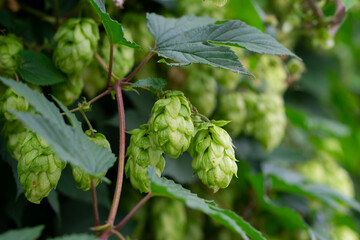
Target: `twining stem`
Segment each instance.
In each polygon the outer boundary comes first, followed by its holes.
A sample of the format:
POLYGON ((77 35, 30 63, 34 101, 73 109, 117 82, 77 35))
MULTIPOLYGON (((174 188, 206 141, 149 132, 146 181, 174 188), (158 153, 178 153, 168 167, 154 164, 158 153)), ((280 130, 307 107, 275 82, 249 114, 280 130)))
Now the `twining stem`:
POLYGON ((317 19, 321 21, 322 20, 324 16, 322 11, 317 4, 315 0, 308 0, 309 3, 314 11, 315 15, 317 18, 317 19))
POLYGON ((113 57, 114 49, 114 45, 111 41, 110 44, 110 52, 109 67, 108 72, 107 85, 106 85, 108 89, 110 87, 112 75, 114 73, 112 72, 113 66, 113 57))
POLYGON ((98 205, 97 198, 96 189, 94 181, 94 179, 91 179, 92 198, 93 205, 94 217, 95 222, 95 226, 99 226, 100 224, 100 219, 98 209, 98 205))
MULTIPOLYGON (((108 73, 109 70, 107 65, 104 59, 96 52, 94 54, 95 58, 103 69, 108 73)), ((119 79, 114 73, 112 73, 112 77, 117 81, 120 81, 120 77, 119 79)))
POLYGON ((23 4, 20 4, 20 8, 26 12, 38 17, 45 21, 49 22, 53 24, 56 23, 56 18, 53 17, 48 15, 47 14, 23 4))
POLYGON ((152 192, 149 192, 132 210, 124 217, 120 223, 113 228, 115 230, 120 230, 130 219, 148 200, 152 197, 152 192))
POLYGON ((116 186, 113 200, 107 223, 112 226, 114 222, 119 204, 122 187, 124 171, 125 155, 125 121, 124 106, 121 87, 117 84, 115 87, 117 101, 119 116, 119 131, 120 135, 119 152, 119 159, 118 172, 116 186))
POLYGON ((329 26, 330 28, 329 33, 333 35, 335 35, 338 30, 339 29, 344 18, 346 12, 345 7, 342 1, 340 0, 338 0, 337 3, 337 7, 336 11, 334 15, 334 19, 332 21, 329 26))
POLYGON ((54 0, 54 7, 56 22, 56 28, 58 28, 60 24, 60 11, 59 4, 58 0, 54 0))

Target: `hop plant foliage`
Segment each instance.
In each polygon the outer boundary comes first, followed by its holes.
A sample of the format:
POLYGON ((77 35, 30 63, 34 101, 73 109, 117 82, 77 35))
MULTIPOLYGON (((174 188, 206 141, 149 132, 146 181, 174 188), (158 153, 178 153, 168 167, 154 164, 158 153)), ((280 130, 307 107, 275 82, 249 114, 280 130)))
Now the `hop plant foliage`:
POLYGON ((130 178, 130 181, 133 187, 137 189, 141 192, 149 192, 149 185, 148 181, 147 176, 148 167, 154 165, 156 168, 156 172, 158 176, 160 176, 165 166, 165 160, 163 156, 163 151, 158 147, 152 144, 150 140, 149 131, 149 127, 147 124, 140 126, 140 129, 135 129, 128 133, 132 134, 129 147, 126 154, 128 158, 125 168, 126 177, 130 178))
MULTIPOLYGON (((106 176, 106 172, 99 174, 98 178, 94 178, 90 175, 84 172, 82 168, 78 167, 72 165, 72 170, 73 176, 78 188, 82 189, 83 191, 87 191, 92 188, 91 183, 92 178, 94 181, 94 186, 96 187, 100 182, 102 177, 106 176)), ((108 149, 110 151, 111 151, 111 147, 105 136, 103 134, 95 132, 92 130, 87 130, 85 133, 89 139, 98 145, 108 149)))
POLYGON ((276 94, 266 93, 258 94, 251 92, 246 92, 244 95, 248 116, 245 127, 245 133, 254 137, 263 146, 266 151, 271 151, 279 145, 284 136, 286 127, 286 118, 283 101, 282 97, 276 94))
POLYGON ((196 134, 193 139, 189 151, 193 158, 192 165, 194 172, 198 174, 200 180, 215 192, 221 188, 225 188, 229 185, 234 174, 237 175, 237 165, 231 137, 229 135, 225 130, 220 127, 224 125, 224 122, 218 121, 213 121, 210 123, 203 123, 198 126, 196 134))
POLYGON ((191 111, 189 103, 182 92, 178 91, 173 91, 165 94, 164 98, 159 100, 154 104, 150 121, 150 130, 151 134, 150 136, 153 143, 157 146, 161 147, 163 151, 173 158, 178 158, 182 153, 188 149, 192 138, 194 134, 194 126, 191 117, 191 111))
POLYGON ((152 216, 154 220, 153 224, 155 233, 155 240, 182 240, 184 236, 187 218, 185 205, 183 203, 176 200, 161 198, 155 201, 153 205, 152 212, 152 216))
POLYGON ((54 39, 57 44, 53 56, 53 60, 55 64, 60 70, 69 75, 74 75, 78 74, 92 61, 94 52, 96 50, 99 38, 99 32, 98 27, 95 21, 89 18, 82 18, 77 19, 73 18, 68 20, 60 26, 54 37, 54 39))
POLYGON ((21 60, 19 54, 19 52, 23 50, 23 44, 12 34, 10 34, 6 36, 0 36, 0 75, 7 76, 11 76, 15 74, 15 72, 20 65, 21 64, 21 60))

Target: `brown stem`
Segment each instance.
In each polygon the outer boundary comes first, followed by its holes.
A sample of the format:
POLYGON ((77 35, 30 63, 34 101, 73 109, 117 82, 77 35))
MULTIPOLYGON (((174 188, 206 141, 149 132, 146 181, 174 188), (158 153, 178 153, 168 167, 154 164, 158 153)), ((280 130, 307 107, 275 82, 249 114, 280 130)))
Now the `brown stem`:
MULTIPOLYGON (((102 68, 108 73, 109 71, 108 67, 106 63, 102 57, 101 57, 96 51, 94 55, 96 59, 102 68)), ((119 79, 121 78, 119 78, 113 73, 112 72, 112 77, 117 81, 121 80, 119 79)))
POLYGON ((93 179, 91 179, 92 195, 93 209, 94 213, 95 225, 98 226, 100 225, 100 219, 98 210, 98 206, 96 190, 95 184, 93 179))
POLYGON ((119 131, 120 135, 119 152, 119 159, 118 172, 116 186, 113 200, 107 223, 112 226, 114 222, 119 204, 122 187, 124 171, 125 155, 125 122, 124 105, 122 95, 122 91, 120 85, 116 84, 115 87, 119 116, 119 131))
POLYGON ((110 87, 112 75, 113 63, 113 59, 114 45, 111 41, 110 43, 110 51, 109 66, 108 72, 107 85, 106 85, 108 89, 110 87))
POLYGON ((152 192, 150 191, 133 209, 124 217, 120 223, 113 228, 115 230, 119 230, 123 227, 125 226, 125 225, 138 210, 152 197, 152 192))

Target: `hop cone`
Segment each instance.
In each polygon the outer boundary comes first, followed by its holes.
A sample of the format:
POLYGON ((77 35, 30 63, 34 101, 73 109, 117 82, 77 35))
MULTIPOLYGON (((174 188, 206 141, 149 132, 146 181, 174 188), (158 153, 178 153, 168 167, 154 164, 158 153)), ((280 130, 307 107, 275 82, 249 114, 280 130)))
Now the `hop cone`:
POLYGON ((239 135, 244 126, 245 121, 247 115, 245 102, 241 93, 239 92, 232 92, 234 93, 223 94, 219 95, 219 105, 217 113, 218 118, 231 121, 229 124, 223 127, 228 131, 230 135, 235 136, 239 135))
POLYGON ((193 158, 192 166, 194 170, 194 173, 197 173, 201 181, 210 188, 214 189, 214 193, 221 188, 225 188, 230 184, 233 174, 237 174, 237 168, 234 149, 233 150, 232 140, 228 133, 223 129, 221 127, 223 122, 216 122, 214 121, 210 123, 204 123, 199 126, 196 134, 192 141, 189 151, 193 158))
POLYGON ((105 89, 107 82, 107 77, 103 74, 103 70, 100 67, 96 61, 94 61, 83 71, 81 76, 84 81, 84 91, 89 98, 93 98, 99 92, 104 89, 105 89))
POLYGON ((210 0, 210 2, 212 2, 215 6, 219 7, 223 7, 227 2, 227 0, 210 0))
POLYGON ((267 93, 261 94, 249 93, 244 94, 244 98, 246 103, 248 117, 245 128, 245 133, 254 137, 258 141, 262 144, 266 151, 270 151, 279 145, 284 136, 285 132, 286 124, 286 117, 284 107, 283 99, 279 95, 267 93))
POLYGON ((218 83, 226 90, 228 91, 232 91, 236 88, 240 81, 240 77, 238 73, 235 73, 231 71, 223 69, 217 68, 213 68, 212 70, 212 74, 215 78, 218 83))
POLYGON ((28 111, 30 107, 28 102, 21 96, 16 93, 10 88, 8 88, 5 93, 1 98, 0 103, 0 111, 1 113, 4 117, 6 121, 15 121, 18 119, 10 112, 13 111, 19 111, 24 112, 28 111))
POLYGON ((49 194, 52 189, 56 188, 59 179, 62 171, 66 165, 66 164, 59 159, 47 143, 40 137, 29 131, 20 149, 20 157, 18 160, 18 175, 20 179, 20 183, 24 191, 25 196, 31 203, 40 203, 41 200, 49 194))
POLYGON ((157 146, 161 147, 163 151, 173 158, 178 158, 181 153, 187 150, 194 134, 194 126, 191 117, 191 112, 189 104, 181 91, 173 91, 166 94, 164 99, 160 99, 154 104, 150 121, 151 141, 157 146))
POLYGON ((225 1, 223 0, 216 0, 206 1, 200 2, 202 1, 186 0, 182 0, 178 2, 179 6, 179 9, 183 15, 193 15, 191 14, 198 16, 208 16, 217 20, 222 20, 226 18, 226 12, 227 12, 226 8, 221 8, 217 7, 214 3, 216 1, 225 1))
POLYGON ((155 234, 155 240, 183 240, 184 235, 187 221, 186 216, 186 209, 183 203, 176 200, 168 199, 164 198, 160 198, 155 201, 153 205, 152 212, 152 216, 155 234))
MULTIPOLYGON (((92 188, 91 187, 91 179, 94 179, 94 183, 96 187, 100 182, 101 178, 105 176, 106 172, 99 174, 99 178, 93 178, 88 174, 83 171, 80 167, 77 167, 72 165, 72 169, 73 177, 76 183, 78 188, 82 189, 83 191, 87 191, 92 188)), ((111 151, 110 143, 109 143, 104 135, 100 133, 95 133, 94 134, 92 130, 88 130, 85 132, 88 138, 96 144, 103 147, 109 149, 107 150, 111 151)))
MULTIPOLYGON (((130 71, 133 67, 135 63, 135 52, 134 48, 129 47, 122 45, 118 44, 114 46, 113 59, 114 59, 113 64, 113 72, 117 77, 122 78, 126 76, 126 74, 130 72, 130 71)), ((99 53, 105 60, 107 64, 109 64, 110 54, 110 44, 109 40, 107 36, 103 36, 102 41, 101 48, 99 49, 99 53)), ((128 40, 132 40, 132 37, 130 32, 129 31, 125 31, 125 36, 128 40)))
POLYGON ((76 75, 76 76, 69 77, 68 81, 57 84, 52 86, 52 94, 66 106, 70 106, 73 102, 79 98, 82 92, 84 85, 84 84, 83 80, 81 76, 76 75))
POLYGON ((216 106, 216 102, 217 86, 215 78, 210 74, 205 71, 202 71, 194 67, 190 67, 186 69, 188 74, 187 78, 187 82, 185 92, 185 94, 200 113, 209 116, 212 114, 216 106))
POLYGON ((78 74, 90 63, 93 58, 93 54, 97 47, 97 42, 99 39, 99 34, 98 27, 95 21, 91 19, 87 18, 81 19, 70 19, 61 25, 58 30, 54 37, 55 42, 56 40, 57 46, 53 55, 53 60, 56 66, 62 71, 70 75, 74 75, 78 74))
POLYGON ((147 124, 140 126, 140 129, 135 129, 128 133, 132 134, 127 152, 128 159, 125 168, 126 177, 130 178, 130 181, 133 187, 137 189, 141 192, 149 192, 149 184, 147 178, 147 171, 149 166, 155 165, 157 175, 160 176, 163 170, 165 165, 165 161, 162 155, 162 150, 158 147, 152 145, 150 139, 148 131, 149 126, 147 124))
POLYGON ((18 121, 14 121, 10 122, 6 121, 4 125, 4 136, 6 143, 7 149, 10 155, 16 160, 20 159, 21 155, 20 151, 23 144, 30 131, 29 129, 25 127, 22 123, 18 121))
POLYGON ((22 43, 13 35, 11 34, 7 36, 0 36, 0 75, 7 76, 12 76, 15 72, 16 70, 19 66, 21 62, 20 56, 18 54, 22 49, 23 51, 23 47, 22 43))

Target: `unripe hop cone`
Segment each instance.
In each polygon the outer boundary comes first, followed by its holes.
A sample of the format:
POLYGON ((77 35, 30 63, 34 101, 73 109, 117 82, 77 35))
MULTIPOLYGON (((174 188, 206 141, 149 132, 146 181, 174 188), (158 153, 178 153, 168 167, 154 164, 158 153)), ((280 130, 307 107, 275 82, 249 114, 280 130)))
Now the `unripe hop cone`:
POLYGON ((0 112, 3 116, 5 120, 10 122, 15 121, 17 121, 17 117, 12 114, 12 111, 16 111, 25 112, 29 110, 30 106, 28 102, 21 96, 14 91, 13 89, 9 88, 8 88, 5 93, 0 99, 0 112))
POLYGON ((56 48, 53 55, 53 60, 55 64, 60 70, 69 75, 74 75, 78 74, 90 63, 93 58, 94 51, 96 50, 99 38, 99 34, 98 27, 95 21, 89 18, 73 18, 68 20, 60 26, 54 37, 54 39, 57 44, 56 48))
MULTIPOLYGON (((89 174, 85 173, 82 168, 78 167, 72 165, 72 169, 73 177, 76 183, 78 188, 82 189, 83 191, 87 191, 92 188, 91 183, 91 178, 92 180, 93 178, 95 187, 100 183, 102 177, 106 176, 106 172, 99 174, 98 178, 94 178, 89 174)), ((109 143, 104 135, 100 133, 94 132, 94 134, 92 130, 88 130, 84 133, 87 135, 88 139, 92 141, 97 145, 101 146, 111 151, 110 143, 109 143)))
POLYGON ((206 68, 195 68, 199 66, 195 65, 184 69, 187 71, 187 81, 185 90, 185 94, 200 113, 206 116, 210 116, 213 112, 216 106, 216 102, 217 86, 215 78, 212 75, 206 68))
POLYGON ((215 192, 221 188, 225 188, 229 185, 234 174, 237 175, 237 165, 231 137, 229 135, 225 130, 220 127, 224 125, 224 121, 213 121, 210 123, 204 123, 199 125, 197 132, 192 141, 189 151, 193 158, 192 165, 194 172, 198 174, 200 180, 215 192))
POLYGON ((184 238, 185 231, 187 219, 186 212, 185 204, 179 201, 171 199, 163 198, 159 198, 154 201, 152 209, 152 219, 154 219, 153 224, 155 235, 155 240, 183 240, 184 238))
POLYGON ((187 150, 191 142, 191 140, 194 134, 194 126, 191 117, 191 111, 189 103, 182 92, 178 91, 173 91, 165 94, 165 98, 159 100, 154 104, 150 121, 151 141, 157 146, 161 147, 163 151, 173 158, 178 158, 180 154, 187 150))
POLYGON ((246 106, 241 92, 232 92, 234 93, 220 94, 219 97, 219 106, 216 115, 218 119, 223 119, 231 122, 224 127, 230 135, 235 137, 239 135, 244 126, 245 121, 247 116, 246 106))
POLYGON ((15 72, 20 65, 21 64, 21 60, 19 55, 19 52, 23 50, 23 45, 14 35, 10 34, 6 36, 0 36, 0 75, 5 76, 11 76, 15 74, 15 72))
POLYGON ((270 152, 271 151, 280 144, 284 136, 286 127, 286 118, 283 100, 281 96, 275 94, 267 93, 259 94, 248 92, 243 94, 244 95, 248 116, 246 123, 245 130, 245 134, 253 136, 257 141, 261 143, 265 150, 270 152))
POLYGON ((145 124, 138 129, 134 129, 128 133, 132 134, 130 141, 130 144, 127 150, 126 154, 128 158, 125 168, 126 177, 130 178, 130 181, 133 187, 137 189, 141 192, 149 193, 149 185, 148 181, 147 176, 148 167, 154 165, 156 169, 156 174, 160 176, 164 168, 165 164, 165 160, 162 155, 163 151, 158 147, 151 144, 149 133, 149 126, 145 124))
POLYGON ((66 106, 70 105, 79 98, 82 92, 84 86, 84 82, 81 75, 77 75, 69 77, 67 81, 52 86, 52 94, 60 101, 66 106))

